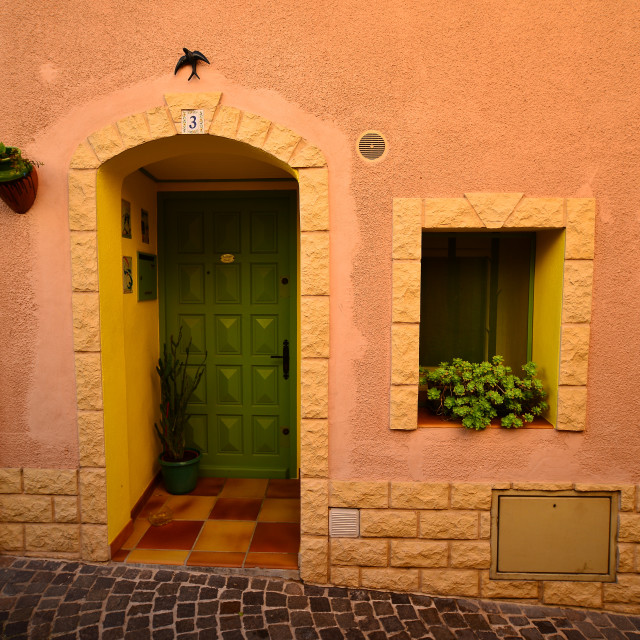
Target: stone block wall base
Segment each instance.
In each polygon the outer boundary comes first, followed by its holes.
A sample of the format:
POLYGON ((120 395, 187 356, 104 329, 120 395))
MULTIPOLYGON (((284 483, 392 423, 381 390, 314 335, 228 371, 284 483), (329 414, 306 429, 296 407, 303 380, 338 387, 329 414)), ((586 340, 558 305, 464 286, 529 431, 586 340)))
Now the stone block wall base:
POLYGON ((81 558, 88 561, 105 561, 111 558, 106 533, 106 480, 104 468, 83 467, 79 469, 50 469, 8 468, 0 469, 0 555, 73 559, 81 558))
MULTIPOLYGON (((629 484, 605 484, 561 482, 543 482, 445 483, 328 480, 328 507, 359 509, 361 535, 356 538, 329 537, 325 547, 320 529, 301 546, 300 557, 301 576, 305 582, 324 583, 345 587, 424 593, 431 596, 464 597, 516 601, 522 603, 594 608, 627 613, 640 613, 640 486, 629 484), (616 582, 570 580, 490 579, 492 491, 512 489, 550 492, 572 490, 578 493, 601 491, 618 493, 617 515, 618 519, 616 582)), ((314 518, 324 523, 319 502, 315 500, 314 518)), ((324 486, 314 488, 324 494, 324 486)))

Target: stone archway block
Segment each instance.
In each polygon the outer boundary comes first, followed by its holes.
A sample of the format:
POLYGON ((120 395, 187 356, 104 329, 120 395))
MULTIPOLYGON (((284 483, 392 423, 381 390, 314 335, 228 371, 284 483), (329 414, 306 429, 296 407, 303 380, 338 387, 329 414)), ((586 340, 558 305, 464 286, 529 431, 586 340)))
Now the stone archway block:
POLYGON ((311 232, 302 231, 300 235, 300 296, 329 296, 329 231, 311 232))
POLYGON ((72 293, 74 350, 80 352, 100 352, 99 298, 98 292, 74 292, 72 293))
POLYGON ((72 288, 74 292, 83 292, 98 291, 98 282, 97 241, 95 232, 89 231, 71 231, 70 235, 71 247, 71 258, 72 288))
POLYGON ((177 133, 175 126, 166 107, 162 106, 159 106, 146 111, 151 137, 152 140, 173 136, 177 133))
POLYGON ((218 107, 208 132, 209 134, 232 139, 235 139, 241 113, 238 108, 222 105, 218 107))
POLYGON ((219 103, 222 94, 219 92, 199 92, 197 93, 173 93, 165 94, 164 98, 170 112, 172 118, 177 130, 181 131, 182 114, 182 110, 204 110, 204 130, 208 131, 212 121, 215 110, 219 103))
POLYGON ((71 231, 95 231, 97 225, 96 208, 96 180, 97 174, 95 170, 79 170, 73 169, 69 171, 68 183, 69 211, 69 227, 71 231))
POLYGON ((107 526, 98 524, 83 524, 81 527, 82 539, 82 558, 87 561, 105 562, 109 560, 110 555, 109 551, 107 526))
POLYGON ((300 311, 301 333, 304 337, 301 346, 301 357, 310 357, 329 358, 329 296, 311 296, 303 295, 300 299, 300 311))
POLYGON ((70 169, 94 169, 100 166, 101 162, 97 157, 90 146, 87 142, 81 142, 76 149, 72 157, 70 164, 70 169))
POLYGON ((561 228, 565 226, 564 213, 564 198, 523 198, 517 205, 514 211, 504 223, 502 228, 561 228))
POLYGON ((594 236, 596 207, 594 198, 567 198, 567 214, 566 255, 566 259, 594 259, 594 236))
POLYGON ((313 169, 300 169, 298 178, 300 187, 300 227, 302 231, 320 231, 329 230, 328 169, 313 169))
POLYGON ((103 415, 102 411, 79 411, 78 416, 79 447, 80 463, 82 467, 105 467, 104 434, 103 415))
POLYGON ((475 229, 482 228, 484 224, 468 201, 464 198, 430 198, 424 200, 422 227, 429 229, 447 228, 448 229, 464 229, 468 228, 475 229))
POLYGON ((393 259, 406 259, 421 260, 422 212, 423 201, 419 198, 394 198, 393 205, 393 214, 392 255, 393 259))
POLYGON ((75 357, 75 364, 77 395, 77 407, 81 410, 100 410, 103 408, 102 401, 102 376, 100 358, 100 353, 90 353, 76 352, 75 357))
POLYGON ((302 418, 328 418, 328 359, 324 358, 303 358, 301 362, 301 381, 300 385, 301 389, 300 401, 302 418))
POLYGON ((474 209, 487 228, 500 228, 511 214, 518 203, 523 198, 523 193, 465 193, 466 198, 474 209))
POLYGON ((586 386, 560 386, 558 390, 558 422, 555 429, 569 431, 584 431, 586 422, 587 391, 586 386))
POLYGON ((122 152, 124 148, 120 135, 116 127, 111 124, 90 135, 88 139, 96 155, 102 163, 117 155, 122 152))
POLYGON ((287 128, 277 124, 273 124, 263 147, 264 150, 287 164, 298 143, 302 138, 287 128))
POLYGON ((121 136, 123 144, 126 148, 131 148, 151 140, 151 134, 144 113, 138 113, 119 120, 116 124, 121 136))
POLYGON ((236 135, 237 140, 258 148, 262 148, 271 125, 271 121, 258 115, 250 113, 243 112, 240 121, 236 135))
POLYGON ((323 167, 327 164, 324 156, 318 147, 311 144, 305 140, 301 140, 298 146, 288 164, 293 168, 304 168, 323 167))
POLYGON ((324 418, 320 419, 302 419, 300 427, 301 455, 301 466, 305 471, 305 477, 327 478, 329 473, 328 460, 328 420, 324 418))

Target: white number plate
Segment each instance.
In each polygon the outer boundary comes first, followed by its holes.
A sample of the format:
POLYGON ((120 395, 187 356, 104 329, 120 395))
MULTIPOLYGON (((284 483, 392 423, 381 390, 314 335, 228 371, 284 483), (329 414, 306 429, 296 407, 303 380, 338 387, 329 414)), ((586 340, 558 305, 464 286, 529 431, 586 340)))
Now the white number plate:
POLYGON ((204 134, 204 110, 182 110, 182 134, 204 134))

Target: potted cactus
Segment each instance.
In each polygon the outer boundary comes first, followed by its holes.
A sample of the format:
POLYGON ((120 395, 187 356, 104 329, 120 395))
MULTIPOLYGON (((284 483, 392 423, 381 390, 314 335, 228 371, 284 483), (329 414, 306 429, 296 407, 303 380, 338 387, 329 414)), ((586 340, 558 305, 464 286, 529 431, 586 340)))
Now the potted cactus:
POLYGON ((154 423, 155 428, 163 447, 159 459, 166 490, 172 494, 187 494, 195 488, 197 481, 200 452, 186 447, 186 432, 190 416, 187 411, 187 405, 200 382, 205 371, 204 362, 198 365, 189 365, 191 341, 186 345, 184 362, 179 356, 179 347, 182 337, 181 329, 176 340, 171 335, 169 347, 166 343, 156 369, 161 381, 160 424, 154 423), (189 366, 193 371, 193 378, 188 373, 189 366))
POLYGON ((0 197, 14 212, 22 214, 29 210, 35 199, 38 186, 38 177, 36 169, 37 163, 22 157, 21 152, 18 148, 6 146, 0 142, 0 197))

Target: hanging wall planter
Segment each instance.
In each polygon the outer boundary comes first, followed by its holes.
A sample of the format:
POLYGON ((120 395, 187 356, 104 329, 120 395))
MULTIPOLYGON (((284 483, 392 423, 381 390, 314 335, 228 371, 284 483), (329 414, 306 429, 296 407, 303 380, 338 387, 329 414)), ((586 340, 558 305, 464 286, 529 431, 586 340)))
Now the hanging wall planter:
POLYGON ((15 147, 7 147, 0 142, 0 198, 14 211, 21 214, 26 213, 34 203, 38 186, 38 176, 35 163, 23 158, 19 149, 15 147))

